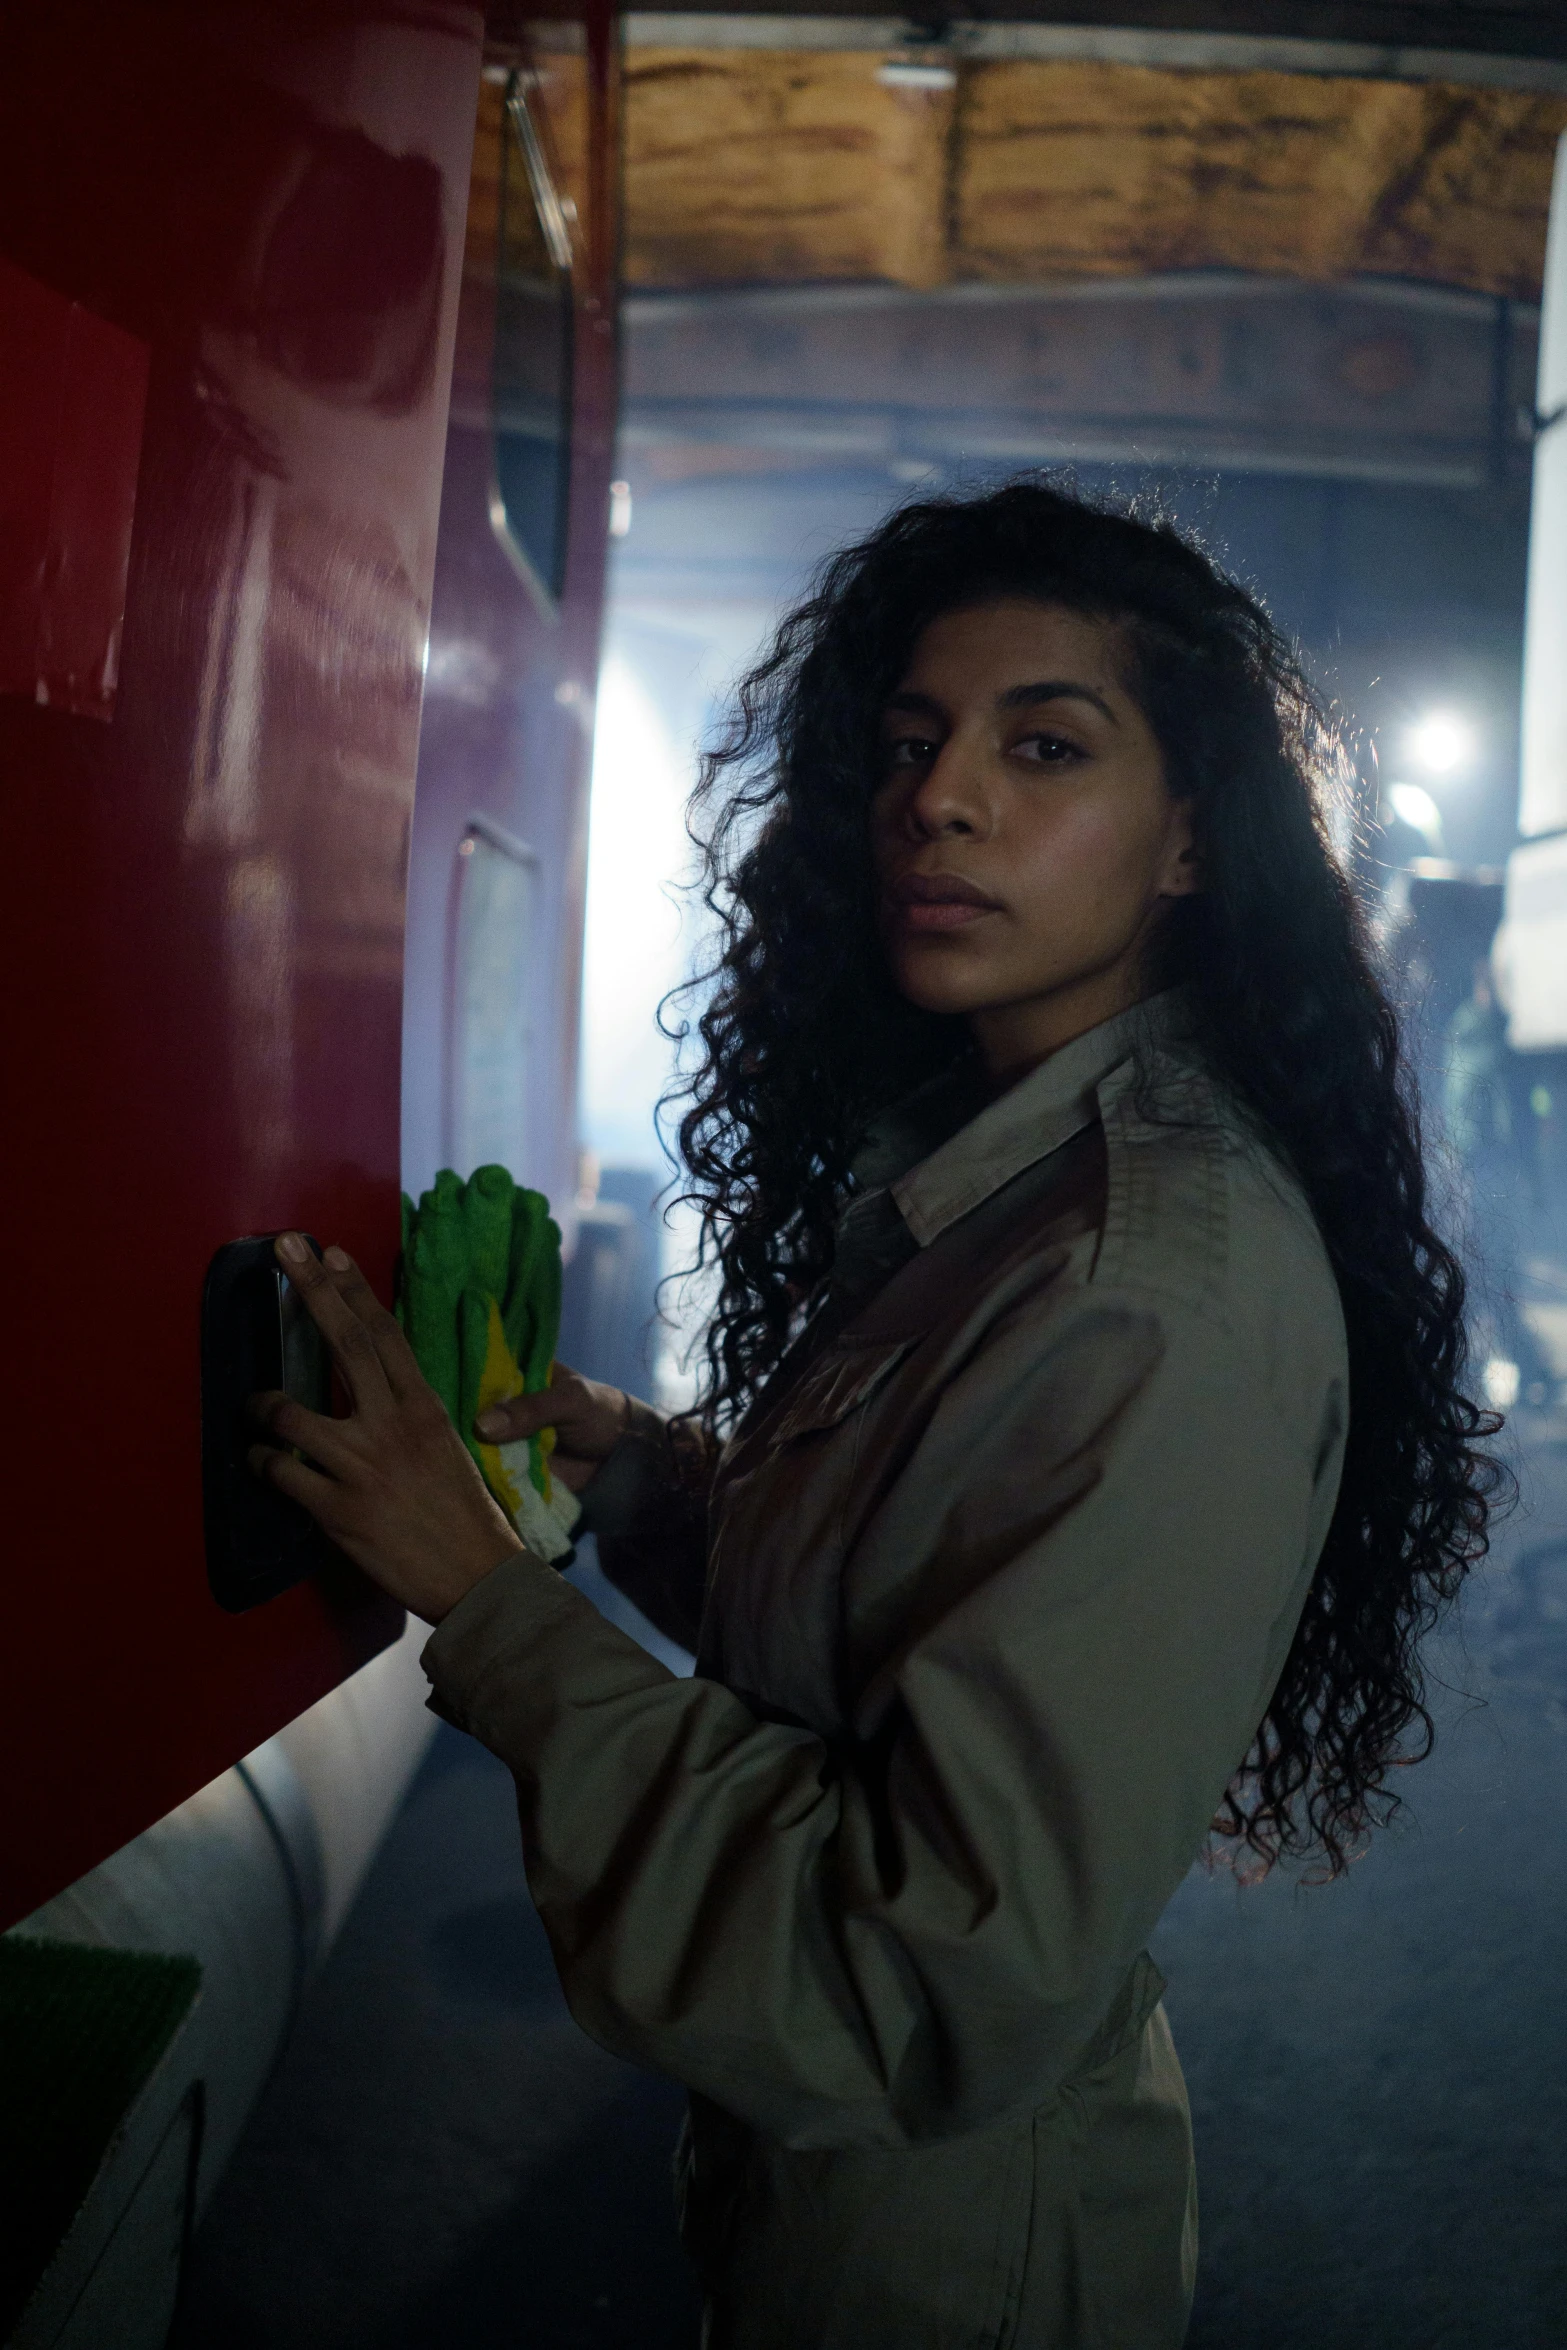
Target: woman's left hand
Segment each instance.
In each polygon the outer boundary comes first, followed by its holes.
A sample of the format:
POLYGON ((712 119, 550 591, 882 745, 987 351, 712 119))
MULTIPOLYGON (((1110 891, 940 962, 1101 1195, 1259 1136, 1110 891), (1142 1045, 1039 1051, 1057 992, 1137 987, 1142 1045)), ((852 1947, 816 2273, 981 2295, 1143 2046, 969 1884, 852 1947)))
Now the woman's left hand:
POLYGON ((437 1623, 464 1595, 522 1545, 422 1372, 400 1327, 341 1248, 329 1248, 320 1262, 298 1234, 284 1234, 275 1245, 279 1262, 324 1336, 352 1403, 347 1418, 324 1417, 275 1391, 255 1398, 251 1409, 273 1443, 255 1445, 249 1457, 255 1473, 304 1506, 339 1547, 391 1596, 430 1623, 437 1623), (304 1461, 277 1446, 299 1448, 304 1461))

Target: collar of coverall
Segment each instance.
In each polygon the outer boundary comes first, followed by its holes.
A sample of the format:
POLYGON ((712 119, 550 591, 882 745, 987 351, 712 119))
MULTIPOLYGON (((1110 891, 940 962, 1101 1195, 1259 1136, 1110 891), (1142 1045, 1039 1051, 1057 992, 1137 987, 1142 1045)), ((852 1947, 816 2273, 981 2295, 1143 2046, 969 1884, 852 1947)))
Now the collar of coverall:
POLYGON ((924 1087, 881 1123, 855 1167, 860 1183, 887 1187, 913 1239, 922 1247, 1017 1176, 1099 1119, 1098 1091, 1112 1072, 1138 1055, 1172 1041, 1181 1029, 1181 992, 1170 988, 1078 1036, 952 1131, 950 1120, 956 1084, 959 1101, 973 1077, 924 1087))

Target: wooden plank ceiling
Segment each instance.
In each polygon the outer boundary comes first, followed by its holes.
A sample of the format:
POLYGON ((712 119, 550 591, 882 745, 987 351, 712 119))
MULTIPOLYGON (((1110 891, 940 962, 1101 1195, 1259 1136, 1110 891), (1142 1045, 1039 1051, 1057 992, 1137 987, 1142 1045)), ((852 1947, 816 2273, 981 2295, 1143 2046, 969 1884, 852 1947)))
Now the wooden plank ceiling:
POLYGON ((1567 94, 1272 71, 1210 72, 1094 60, 962 59, 950 91, 888 87, 876 78, 888 51, 633 47, 625 58, 624 278, 635 289, 876 280, 919 289, 968 282, 1022 284, 1199 269, 1247 270, 1319 281, 1387 275, 1533 301, 1539 296, 1554 144, 1567 125, 1567 94))

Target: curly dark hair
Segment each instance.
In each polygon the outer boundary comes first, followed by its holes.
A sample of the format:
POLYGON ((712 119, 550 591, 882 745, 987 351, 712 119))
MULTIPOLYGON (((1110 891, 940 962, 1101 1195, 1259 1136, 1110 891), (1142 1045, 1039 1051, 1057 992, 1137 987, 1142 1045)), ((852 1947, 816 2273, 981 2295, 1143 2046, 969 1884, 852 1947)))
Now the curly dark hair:
POLYGON ((740 688, 733 725, 705 761, 691 820, 705 855, 704 897, 722 926, 699 1017, 700 1065, 677 1089, 680 1145, 702 1221, 702 1257, 720 1276, 701 1414, 714 1429, 733 1419, 777 1364, 829 1269, 856 1148, 879 1110, 973 1050, 964 1022, 915 1009, 896 991, 878 944, 868 822, 880 714, 922 629, 937 616, 1002 596, 1041 601, 1115 624, 1125 645, 1126 677, 1161 746, 1171 793, 1190 801, 1205 890, 1171 904, 1148 985, 1186 988, 1209 1061, 1302 1184, 1334 1267, 1347 1330, 1352 1414, 1338 1504, 1301 1620, 1263 1724, 1214 1824, 1217 1852, 1244 1853, 1250 1874, 1291 1856, 1336 1875, 1400 1805, 1389 1776, 1432 1748, 1419 1647, 1481 1555, 1506 1475, 1487 1445, 1501 1425, 1465 1393, 1465 1276, 1429 1219, 1417 1107, 1394 1011, 1376 973, 1359 904, 1327 834, 1326 800, 1344 759, 1297 659, 1262 607, 1168 519, 1030 478, 983 495, 913 502, 831 560, 740 688))

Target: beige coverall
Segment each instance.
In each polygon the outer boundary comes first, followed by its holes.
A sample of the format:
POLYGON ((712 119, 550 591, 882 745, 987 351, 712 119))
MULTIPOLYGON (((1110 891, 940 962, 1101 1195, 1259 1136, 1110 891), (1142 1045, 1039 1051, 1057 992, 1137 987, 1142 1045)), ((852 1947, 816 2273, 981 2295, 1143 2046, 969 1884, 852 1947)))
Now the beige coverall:
POLYGON ((883 1133, 843 1227, 830 1296, 716 1465, 646 1409, 588 1491, 606 1568, 664 1628, 700 1645, 697 1677, 675 1679, 528 1553, 498 1568, 450 1613, 423 1652, 439 1710, 484 1741, 516 1774, 528 1874, 574 2015, 604 2045, 690 2085, 682 2225, 707 2287, 709 2350, 1176 2350, 1187 2324, 1195 2250, 1195 2198, 1186 2096, 1144 1942, 1196 1855, 1280 1671, 1336 1499, 1347 1405, 1342 1313, 1321 1240, 1297 1189, 1181 1044, 1178 1002, 1167 996, 1095 1029, 968 1120, 952 1086, 927 1089, 883 1133))

